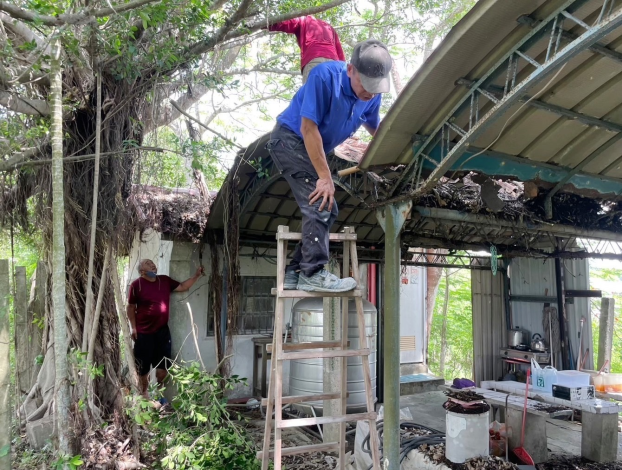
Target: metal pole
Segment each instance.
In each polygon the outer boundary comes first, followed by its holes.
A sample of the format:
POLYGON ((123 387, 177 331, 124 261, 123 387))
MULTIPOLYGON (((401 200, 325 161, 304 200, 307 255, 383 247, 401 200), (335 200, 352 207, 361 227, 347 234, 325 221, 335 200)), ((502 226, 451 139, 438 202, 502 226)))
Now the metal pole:
POLYGON ((399 457, 400 451, 399 412, 400 386, 400 358, 399 354, 400 316, 400 274, 401 270, 400 257, 401 248, 400 235, 403 225, 412 207, 411 201, 400 204, 392 204, 378 211, 377 218, 385 232, 385 265, 384 288, 384 322, 383 329, 384 357, 384 422, 383 445, 384 470, 399 470, 400 466, 399 457))
POLYGON ((555 271, 558 311, 560 340, 563 370, 568 370, 570 368, 570 362, 568 354, 569 350, 568 338, 566 333, 565 312, 565 300, 563 282, 563 272, 560 258, 555 258, 555 271))
POLYGON ((377 291, 377 347, 376 374, 377 398, 379 403, 384 403, 384 341, 383 343, 384 328, 383 324, 384 318, 384 295, 383 291, 384 265, 377 265, 377 276, 376 280, 377 286, 376 293, 377 291))

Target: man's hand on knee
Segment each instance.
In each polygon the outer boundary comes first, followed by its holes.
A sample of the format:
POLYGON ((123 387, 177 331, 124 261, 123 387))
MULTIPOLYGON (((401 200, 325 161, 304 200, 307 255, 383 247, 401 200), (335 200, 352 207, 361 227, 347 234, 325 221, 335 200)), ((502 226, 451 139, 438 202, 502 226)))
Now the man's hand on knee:
POLYGON ((311 205, 315 204, 318 200, 322 199, 322 202, 319 208, 319 211, 323 211, 323 210, 326 205, 328 212, 332 211, 332 209, 334 202, 335 187, 332 179, 323 179, 318 179, 316 184, 316 188, 309 196, 309 204, 311 205))

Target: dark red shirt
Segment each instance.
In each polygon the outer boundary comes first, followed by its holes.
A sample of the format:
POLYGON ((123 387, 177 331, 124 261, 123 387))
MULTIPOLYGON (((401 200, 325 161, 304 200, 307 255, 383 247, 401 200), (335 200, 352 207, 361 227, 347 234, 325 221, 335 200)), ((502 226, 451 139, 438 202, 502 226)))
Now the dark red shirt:
POLYGON ((170 297, 170 293, 176 289, 181 283, 165 275, 158 275, 153 283, 143 278, 139 278, 132 282, 130 286, 128 303, 137 305, 136 314, 136 328, 138 333, 154 333, 163 327, 168 323, 170 311, 169 307, 170 297))
POLYGON ((279 31, 296 35, 301 52, 301 70, 313 59, 320 57, 332 60, 345 61, 345 58, 339 38, 335 30, 327 23, 312 16, 307 16, 284 21, 270 26, 269 31, 279 31))

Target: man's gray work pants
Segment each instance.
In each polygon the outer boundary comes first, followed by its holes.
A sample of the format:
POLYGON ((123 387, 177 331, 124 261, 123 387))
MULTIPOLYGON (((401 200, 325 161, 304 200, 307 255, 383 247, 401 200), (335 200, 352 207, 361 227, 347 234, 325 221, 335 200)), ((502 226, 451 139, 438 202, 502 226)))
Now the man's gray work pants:
POLYGON ((295 249, 292 260, 286 270, 299 270, 307 276, 311 276, 321 269, 328 263, 329 255, 329 235, 330 229, 337 217, 338 213, 337 202, 333 204, 332 211, 328 212, 328 202, 325 206, 323 211, 319 211, 322 199, 310 206, 309 201, 309 196, 316 188, 316 183, 319 177, 312 164, 305 147, 303 139, 287 128, 277 123, 271 134, 271 138, 267 145, 269 152, 276 167, 289 184, 295 199, 302 213, 302 241, 295 249))

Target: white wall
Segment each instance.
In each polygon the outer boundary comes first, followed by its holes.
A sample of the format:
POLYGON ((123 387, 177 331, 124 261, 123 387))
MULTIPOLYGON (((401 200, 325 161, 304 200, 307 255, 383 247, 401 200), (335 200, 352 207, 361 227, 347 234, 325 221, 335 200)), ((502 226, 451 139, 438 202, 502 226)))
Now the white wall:
POLYGON ((150 229, 144 232, 140 240, 138 231, 134 236, 133 247, 130 256, 128 270, 126 273, 128 276, 126 283, 126 289, 132 281, 138 277, 137 267, 138 263, 141 259, 151 259, 156 265, 160 274, 169 274, 169 265, 173 242, 161 239, 160 233, 150 229))
POLYGON ((426 291, 426 272, 424 267, 412 266, 402 266, 402 272, 400 277, 400 364, 424 362, 424 350, 426 335, 426 305, 425 301, 426 291))

